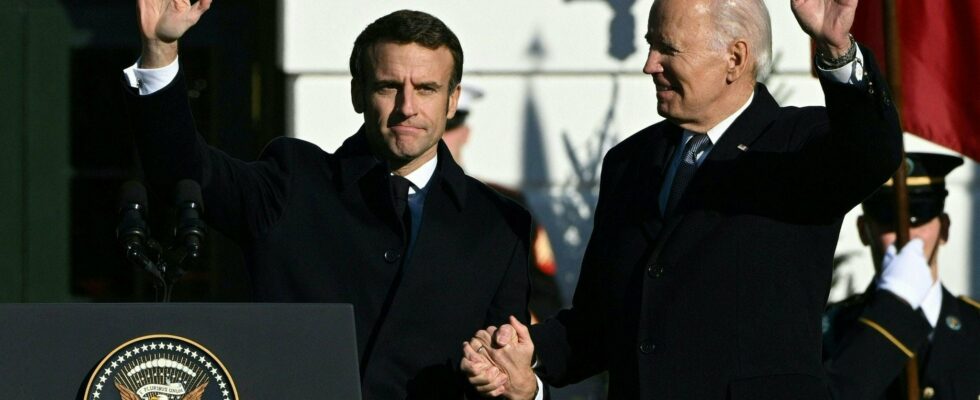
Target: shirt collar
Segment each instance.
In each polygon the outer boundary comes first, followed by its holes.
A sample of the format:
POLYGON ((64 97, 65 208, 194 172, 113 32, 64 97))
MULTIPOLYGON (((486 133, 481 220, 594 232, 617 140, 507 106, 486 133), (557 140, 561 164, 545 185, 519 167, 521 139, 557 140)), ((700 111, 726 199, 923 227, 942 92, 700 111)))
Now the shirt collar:
POLYGON ((438 164, 438 153, 432 158, 421 166, 405 176, 412 184, 409 189, 409 194, 411 195, 424 190, 430 181, 435 171, 438 164))
MULTIPOLYGON (((751 104, 754 97, 754 91, 745 103, 735 112, 723 120, 713 127, 709 129, 706 133, 711 141, 712 144, 717 144, 722 136, 734 122, 749 106, 751 104)), ((686 130, 685 131, 686 136, 694 134, 693 132, 686 130)))
POLYGON ((924 314, 932 327, 936 326, 940 317, 943 298, 943 293, 942 286, 937 280, 933 285, 920 306, 924 314))

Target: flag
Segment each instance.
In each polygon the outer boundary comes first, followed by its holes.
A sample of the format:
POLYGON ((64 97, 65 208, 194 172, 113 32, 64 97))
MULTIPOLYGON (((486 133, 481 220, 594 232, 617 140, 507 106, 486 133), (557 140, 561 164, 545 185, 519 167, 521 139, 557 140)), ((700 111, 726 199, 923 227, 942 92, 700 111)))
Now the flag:
MULTIPOLYGON (((980 160, 980 76, 980 1, 968 0, 895 0, 898 23, 902 102, 901 116, 904 130, 976 160, 980 160)), ((862 0, 859 4, 852 30, 854 38, 871 49, 887 73, 885 43, 883 31, 882 0, 862 0)))

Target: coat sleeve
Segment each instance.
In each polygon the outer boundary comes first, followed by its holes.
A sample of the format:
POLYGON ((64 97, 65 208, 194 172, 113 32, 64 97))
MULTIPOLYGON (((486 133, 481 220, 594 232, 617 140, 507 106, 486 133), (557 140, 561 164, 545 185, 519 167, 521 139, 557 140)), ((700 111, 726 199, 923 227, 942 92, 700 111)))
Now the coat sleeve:
POLYGON ((151 190, 163 199, 171 200, 174 184, 181 179, 193 179, 201 185, 206 220, 218 229, 239 241, 269 228, 281 213, 288 182, 287 147, 283 141, 275 140, 268 145, 259 161, 246 163, 208 145, 197 132, 188 100, 185 76, 181 71, 168 86, 152 94, 142 96, 124 81, 125 103, 144 172, 151 190))
POLYGON ((862 309, 851 312, 831 306, 826 317, 827 325, 824 335, 824 362, 830 383, 832 398, 836 400, 882 399, 890 384, 901 375, 908 360, 926 340, 931 328, 925 318, 888 291, 877 291, 870 294, 869 299, 862 309))
POLYGON ((895 171, 901 159, 902 137, 894 104, 870 51, 863 48, 864 68, 863 85, 834 82, 821 77, 826 107, 779 107, 777 117, 765 129, 769 150, 752 150, 739 157, 736 162, 707 163, 700 168, 708 168, 727 179, 710 182, 716 193, 735 194, 705 201, 716 201, 727 207, 728 198, 742 199, 737 211, 773 215, 791 220, 822 221, 839 218, 879 188, 895 171))
POLYGON ((594 228, 585 252, 571 308, 559 311, 557 315, 531 327, 531 334, 535 347, 537 362, 536 372, 543 381, 551 385, 560 387, 579 382, 609 368, 609 320, 607 311, 609 306, 607 269, 603 268, 601 257, 607 221, 611 212, 607 208, 617 206, 608 200, 615 191, 616 184, 622 174, 621 163, 616 160, 623 160, 623 155, 615 148, 604 158, 600 183, 600 193, 594 217, 594 228))
POLYGON ((793 169, 794 184, 787 183, 786 187, 794 188, 791 196, 804 203, 811 199, 821 199, 817 208, 831 216, 843 215, 880 187, 895 171, 900 163, 902 151, 902 135, 897 113, 888 87, 871 51, 862 47, 865 85, 856 85, 833 82, 821 76, 820 82, 825 95, 826 119, 821 116, 821 121, 800 121, 801 126, 812 125, 811 139, 805 144, 793 169))

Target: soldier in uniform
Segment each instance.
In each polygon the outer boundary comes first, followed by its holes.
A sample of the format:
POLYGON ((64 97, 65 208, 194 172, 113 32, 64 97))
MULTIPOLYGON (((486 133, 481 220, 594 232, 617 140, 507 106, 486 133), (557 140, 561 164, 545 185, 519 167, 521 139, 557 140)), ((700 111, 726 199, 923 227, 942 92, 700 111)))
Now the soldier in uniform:
POLYGON ((949 172, 963 163, 962 158, 937 154, 909 153, 906 160, 909 172, 907 180, 910 214, 910 242, 898 252, 894 247, 896 218, 892 180, 888 182, 862 204, 864 215, 857 220, 862 242, 871 249, 875 261, 876 277, 864 293, 828 307, 824 322, 824 357, 834 399, 904 399, 909 397, 909 382, 917 380, 921 399, 980 399, 980 303, 964 296, 955 297, 941 283, 938 273, 937 251, 948 239, 949 217, 944 211, 944 201, 947 194, 944 179, 949 172))

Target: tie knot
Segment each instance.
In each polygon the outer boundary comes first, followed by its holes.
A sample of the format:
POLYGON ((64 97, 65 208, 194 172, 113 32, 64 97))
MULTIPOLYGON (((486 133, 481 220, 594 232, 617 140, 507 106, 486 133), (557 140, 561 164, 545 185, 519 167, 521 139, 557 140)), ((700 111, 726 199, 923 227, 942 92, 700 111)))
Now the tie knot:
POLYGON ((687 142, 684 161, 688 163, 693 163, 697 154, 707 149, 711 145, 711 141, 707 134, 696 134, 687 142))
POLYGON ((402 176, 396 175, 390 175, 390 181, 392 192, 394 199, 399 200, 403 200, 407 199, 408 195, 408 190, 412 184, 408 179, 402 176))

